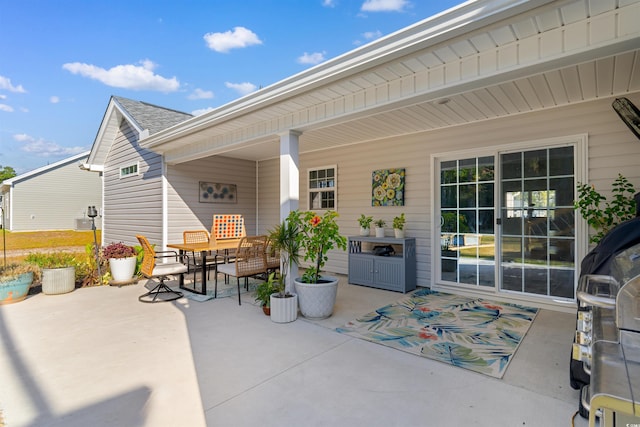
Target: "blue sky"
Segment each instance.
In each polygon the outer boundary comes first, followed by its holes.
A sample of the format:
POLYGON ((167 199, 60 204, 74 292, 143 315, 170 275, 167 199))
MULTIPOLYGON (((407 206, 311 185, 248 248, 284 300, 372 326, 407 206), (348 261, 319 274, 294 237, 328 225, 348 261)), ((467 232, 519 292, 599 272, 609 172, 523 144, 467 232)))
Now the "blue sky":
POLYGON ((218 107, 255 90, 269 85, 459 4, 461 0, 157 0, 0 0, 0 166, 11 166, 20 174, 60 160, 91 148, 111 95, 121 96, 195 114, 218 107))

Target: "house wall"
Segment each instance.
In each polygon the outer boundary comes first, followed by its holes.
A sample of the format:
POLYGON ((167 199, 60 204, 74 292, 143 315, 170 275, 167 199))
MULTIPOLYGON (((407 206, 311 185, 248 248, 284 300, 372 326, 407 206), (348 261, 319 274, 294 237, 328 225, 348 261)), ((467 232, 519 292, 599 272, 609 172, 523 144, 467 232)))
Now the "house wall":
POLYGON ((135 235, 140 234, 145 235, 152 244, 162 244, 162 157, 157 154, 139 147, 138 142, 138 133, 123 119, 110 151, 105 160, 104 182, 103 243, 122 242, 132 245, 139 245, 135 235), (138 162, 138 174, 120 179, 120 168, 138 162))
POLYGON ((168 242, 181 242, 183 238, 182 231, 204 229, 211 231, 213 219, 213 214, 243 214, 245 221, 245 227, 248 235, 255 235, 257 231, 256 199, 257 195, 256 172, 256 163, 252 161, 216 156, 167 167, 168 191, 168 242), (233 184, 237 185, 237 203, 207 203, 199 201, 199 182, 233 184))
MULTIPOLYGON (((359 231, 357 217, 362 213, 387 220, 387 235, 392 234, 391 225, 392 218, 404 211, 407 218, 406 235, 417 239, 417 273, 419 286, 429 286, 431 271, 431 249, 432 175, 431 154, 469 149, 472 154, 474 147, 490 147, 571 135, 588 134, 588 181, 606 196, 610 195, 611 184, 620 172, 640 191, 640 141, 633 135, 611 107, 612 98, 591 102, 461 126, 397 137, 302 155, 300 161, 300 206, 303 210, 307 205, 307 168, 337 164, 338 188, 337 208, 341 232, 345 235, 357 235, 359 231), (405 207, 371 207, 371 174, 373 170, 406 167, 405 207)), ((261 193, 279 184, 273 173, 278 161, 268 160, 260 163, 259 169, 261 218, 279 218, 279 204, 267 204, 268 197, 261 193)), ((326 271, 347 274, 347 253, 335 250, 329 256, 326 271)), ((640 92, 627 96, 635 105, 640 105, 640 92)))
POLYGON ((89 174, 79 168, 80 161, 75 161, 28 177, 15 183, 11 191, 11 200, 7 200, 7 224, 12 231, 63 230, 71 230, 76 229, 76 219, 86 218, 86 210, 89 205, 101 206, 101 196, 102 186, 101 177, 96 173, 89 174), (8 206, 10 202, 13 209, 8 206), (11 213, 12 217, 8 218, 11 213))

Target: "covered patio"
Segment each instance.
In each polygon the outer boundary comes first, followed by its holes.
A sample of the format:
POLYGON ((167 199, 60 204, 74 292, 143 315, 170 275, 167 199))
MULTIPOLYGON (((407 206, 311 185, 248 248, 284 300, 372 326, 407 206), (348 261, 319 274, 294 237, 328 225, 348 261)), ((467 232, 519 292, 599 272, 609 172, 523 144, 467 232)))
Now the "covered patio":
MULTIPOLYGON (((140 304, 137 297, 145 292, 142 281, 133 286, 84 288, 65 295, 35 295, 20 303, 0 307, 0 408, 7 426, 155 426, 342 426, 426 426, 431 425, 536 426, 569 425, 577 409, 578 395, 568 384, 569 351, 576 315, 547 310, 541 310, 501 380, 343 335, 333 330, 351 319, 401 298, 403 294, 347 284, 346 277, 341 276, 335 313, 328 319, 314 322, 301 318, 290 324, 273 324, 254 303, 253 294, 244 294, 241 307, 234 297, 198 302, 183 298, 171 303, 140 304)), ((576 415, 575 426, 588 425, 576 415)))

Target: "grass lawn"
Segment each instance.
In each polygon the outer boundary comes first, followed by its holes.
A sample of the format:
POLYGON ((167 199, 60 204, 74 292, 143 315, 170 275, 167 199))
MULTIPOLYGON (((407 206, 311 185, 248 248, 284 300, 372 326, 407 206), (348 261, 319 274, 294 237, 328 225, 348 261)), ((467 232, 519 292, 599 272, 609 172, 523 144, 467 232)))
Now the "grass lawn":
MULTIPOLYGON (((13 251, 28 251, 49 250, 55 248, 80 247, 80 252, 85 253, 84 249, 86 245, 94 242, 93 231, 56 230, 52 231, 22 232, 12 232, 5 230, 0 230, 5 235, 0 235, 0 256, 4 256, 6 248, 7 262, 20 262, 24 257, 24 255, 18 255, 13 251)), ((101 235, 100 229, 97 232, 97 239, 100 243, 101 235)))

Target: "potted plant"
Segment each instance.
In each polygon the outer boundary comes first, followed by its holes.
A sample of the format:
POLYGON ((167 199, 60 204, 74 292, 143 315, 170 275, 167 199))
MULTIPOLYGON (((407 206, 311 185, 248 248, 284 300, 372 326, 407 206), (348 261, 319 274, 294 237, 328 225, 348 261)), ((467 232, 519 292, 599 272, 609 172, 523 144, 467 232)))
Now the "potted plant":
POLYGON ((358 220, 360 227, 360 235, 363 236, 368 236, 370 232, 370 229, 373 218, 372 216, 365 216, 364 214, 360 214, 362 215, 358 218, 358 220))
POLYGON ((386 224, 386 221, 382 219, 378 219, 374 222, 375 226, 375 234, 377 238, 381 238, 384 237, 384 228, 386 224))
POLYGON ((406 221, 404 213, 403 213, 399 216, 394 217, 393 222, 394 233, 396 238, 404 238, 404 226, 406 221))
POLYGON ((38 270, 35 266, 28 264, 10 264, 4 267, 0 267, 0 305, 9 304, 24 300, 27 296, 35 277, 37 276, 38 270))
POLYGON ((111 243, 103 248, 102 254, 103 258, 108 259, 112 280, 112 284, 123 284, 130 283, 135 273, 137 259, 134 247, 127 245, 122 242, 111 243))
POLYGON ((290 268, 299 264, 299 252, 300 246, 297 238, 298 230, 297 225, 292 223, 285 219, 281 224, 277 225, 269 234, 269 238, 274 249, 280 253, 281 261, 281 265, 279 277, 275 281, 275 276, 271 277, 275 282, 276 288, 274 292, 270 295, 270 317, 273 322, 280 323, 287 323, 296 320, 298 311, 298 294, 287 291, 287 279, 290 268))
POLYGON ((78 262, 74 254, 66 252, 52 252, 48 253, 32 253, 25 258, 25 262, 39 266, 41 271, 42 292, 48 295, 64 294, 75 290, 76 268, 78 262))
POLYGON ((347 243, 346 238, 339 233, 339 227, 336 221, 338 214, 334 211, 327 211, 321 216, 312 211, 301 212, 297 210, 289 214, 287 221, 290 225, 298 230, 296 236, 300 249, 304 251, 304 260, 312 262, 301 278, 294 279, 301 313, 304 317, 322 319, 332 315, 337 292, 338 278, 319 275, 328 258, 327 254, 329 250, 334 249, 346 250, 347 243))
POLYGON ((269 275, 266 281, 261 283, 257 285, 255 292, 255 301, 260 303, 260 307, 261 306, 265 315, 270 315, 270 305, 271 295, 275 293, 279 292, 279 285, 275 277, 276 273, 272 271, 269 275))

